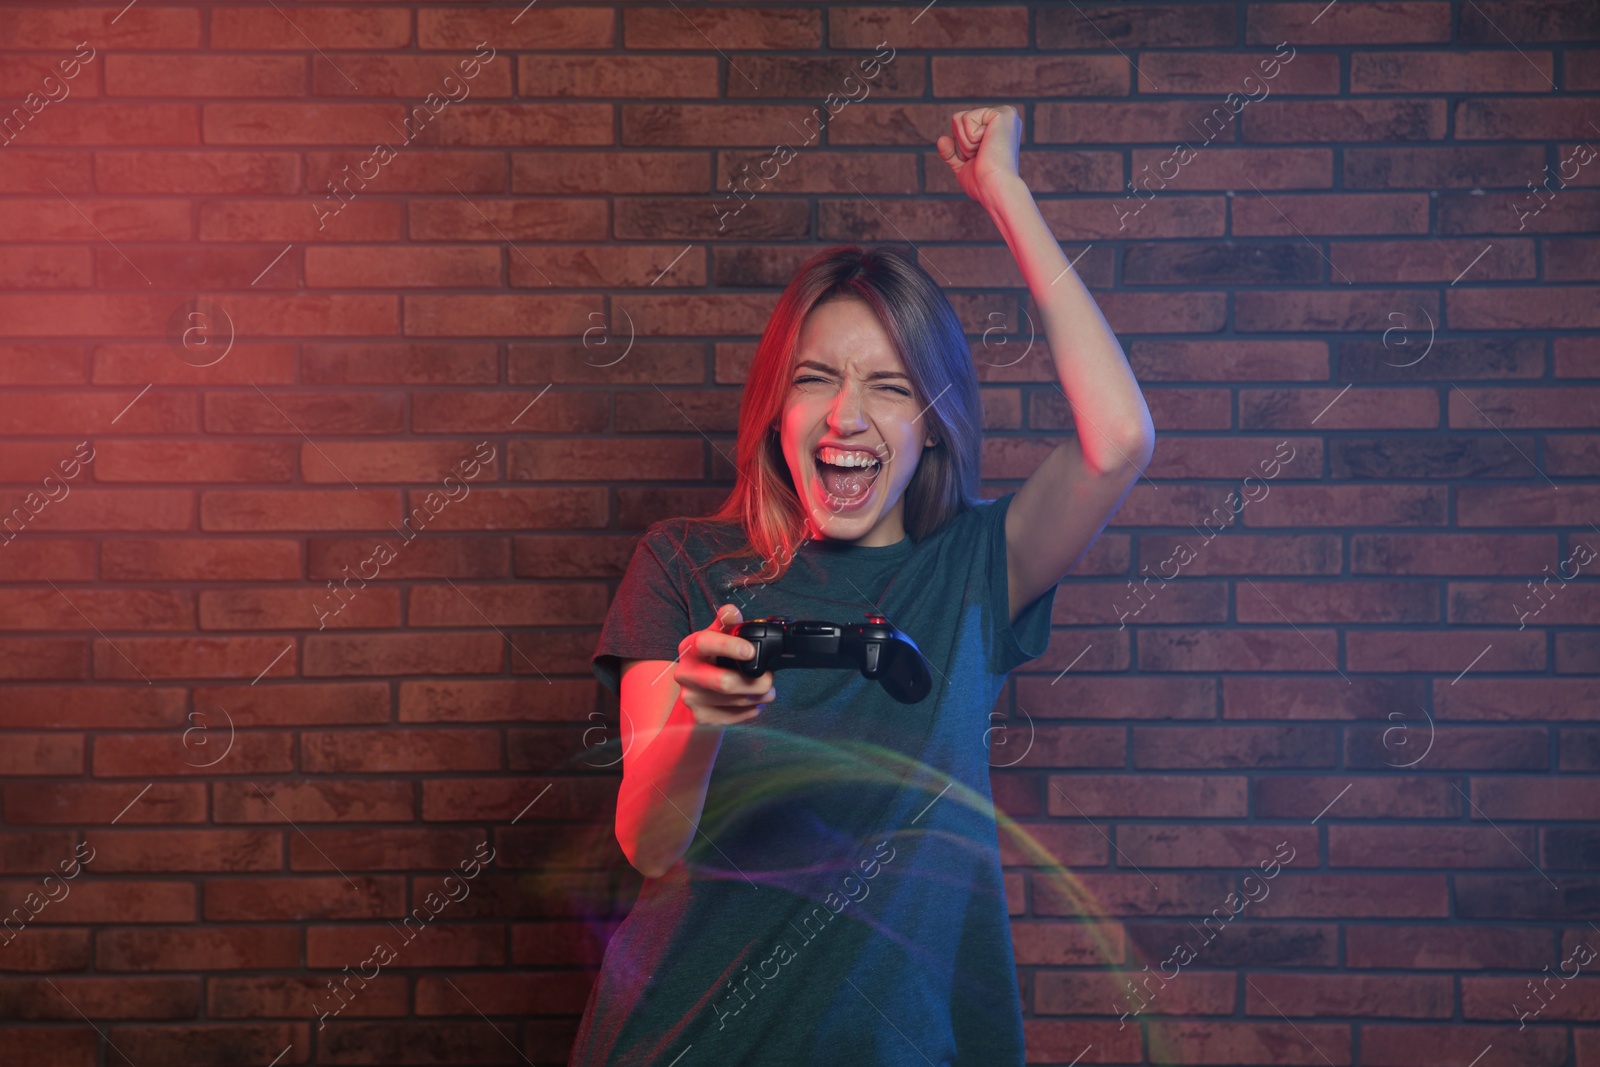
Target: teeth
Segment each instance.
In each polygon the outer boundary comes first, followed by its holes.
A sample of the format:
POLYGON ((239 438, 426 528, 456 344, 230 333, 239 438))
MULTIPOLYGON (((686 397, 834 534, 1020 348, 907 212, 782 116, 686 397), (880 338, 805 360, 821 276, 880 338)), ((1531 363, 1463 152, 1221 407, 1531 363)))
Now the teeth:
POLYGON ((862 452, 843 450, 830 447, 825 447, 817 451, 817 457, 820 461, 833 465, 847 467, 876 467, 880 465, 879 461, 869 454, 862 452))

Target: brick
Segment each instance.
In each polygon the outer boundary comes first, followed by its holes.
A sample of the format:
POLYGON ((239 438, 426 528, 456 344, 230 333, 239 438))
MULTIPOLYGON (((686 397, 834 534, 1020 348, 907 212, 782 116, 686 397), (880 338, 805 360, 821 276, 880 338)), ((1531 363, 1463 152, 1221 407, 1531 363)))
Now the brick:
POLYGON ((12 685, 6 692, 6 726, 22 729, 94 729, 109 726, 160 728, 182 725, 184 705, 184 690, 168 686, 113 689, 90 685, 77 686, 63 685, 24 686, 12 685))
POLYGON ((495 779, 481 775, 467 779, 427 779, 422 782, 422 814, 425 821, 508 821, 524 813, 530 803, 539 798, 539 804, 526 814, 529 819, 608 819, 614 816, 617 787, 612 781, 574 779, 540 800, 541 790, 531 788, 525 778, 495 779))
POLYGON ((1255 904, 1257 917, 1266 918, 1333 916, 1343 917, 1445 918, 1449 911, 1445 875, 1337 874, 1309 874, 1286 872, 1273 882, 1273 893, 1255 904))
POLYGON ((298 928, 250 926, 230 927, 178 927, 139 929, 108 928, 97 931, 95 964, 98 969, 113 971, 186 971, 300 967, 302 936, 298 928))
POLYGON ((221 728, 200 718, 194 722, 216 733, 195 734, 129 735, 102 734, 96 737, 93 758, 93 772, 96 777, 138 777, 147 775, 156 767, 165 775, 213 776, 231 774, 259 774, 294 771, 293 736, 287 733, 234 731, 231 746, 221 728), (221 745, 226 755, 219 758, 210 748, 221 745))
MULTIPOLYGON (((426 153, 402 153, 383 164, 378 176, 362 177, 375 162, 372 149, 339 152, 305 152, 305 189, 318 192, 320 207, 343 214, 328 197, 335 193, 341 198, 367 192, 367 183, 373 183, 371 192, 391 195, 402 193, 499 193, 505 190, 504 166, 498 158, 480 153, 433 150, 426 153)), ((338 224, 315 211, 321 227, 317 233, 347 232, 341 220, 338 224)), ((339 89, 349 91, 348 84, 329 70, 327 75, 339 89)), ((328 69, 319 64, 317 70, 319 74, 328 69)))
POLYGON ((293 194, 300 191, 296 157, 287 153, 175 152, 158 153, 127 151, 99 153, 95 156, 96 184, 103 192, 115 194, 230 194, 249 195, 293 194))
POLYGON ((301 576, 299 543, 292 540, 241 538, 185 537, 162 539, 125 539, 107 540, 101 544, 102 576, 108 580, 137 581, 205 581, 294 580, 301 576))
MULTIPOLYGON (((1225 148, 1209 145, 1180 166, 1181 154, 1174 156, 1174 149, 1132 149, 1131 173, 1138 178, 1140 187, 1160 192, 1167 171, 1177 169, 1169 184, 1176 190, 1204 191, 1219 190, 1242 190, 1253 185, 1259 189, 1302 189, 1331 187, 1333 173, 1332 150, 1327 148, 1225 148)), ((1345 149, 1346 160, 1355 149, 1345 149)))
POLYGON ((256 8, 219 11, 211 22, 211 43, 213 47, 229 50, 302 49, 307 40, 319 41, 318 49, 381 49, 403 47, 411 42, 410 19, 405 11, 356 7, 325 7, 298 12, 298 19, 288 19, 279 12, 256 8))
POLYGON ((1119 56, 1077 55, 1070 57, 1018 56, 1004 64, 996 64, 988 57, 958 56, 933 56, 932 73, 934 95, 940 97, 972 98, 1035 95, 1054 97, 1087 97, 1126 96, 1129 91, 1130 70, 1127 61, 1119 56))
POLYGON ((1466 806, 1452 782, 1432 778, 1408 777, 1387 771, 1381 776, 1268 777, 1255 780, 1255 812, 1258 817, 1289 819, 1326 817, 1332 821, 1360 818, 1458 818, 1466 806))
POLYGON ((1520 50, 1515 52, 1495 51, 1358 53, 1351 56, 1351 93, 1440 93, 1543 92, 1550 89, 1553 64, 1551 53, 1520 50))
POLYGON ((488 40, 505 49, 599 49, 612 47, 616 33, 615 17, 611 10, 571 7, 547 10, 544 18, 536 21, 522 20, 517 24, 486 11, 425 8, 417 12, 417 41, 420 48, 426 50, 453 49, 471 49, 488 40))
POLYGON ((1245 1012, 1252 1015, 1313 1016, 1357 1016, 1365 1018, 1449 1018, 1453 1015, 1454 985, 1450 976, 1282 975, 1274 979, 1270 998, 1251 982, 1245 989, 1245 1012))
POLYGON ((1161 671, 1282 670, 1325 670, 1330 657, 1337 654, 1336 634, 1332 631, 1302 630, 1302 635, 1253 631, 1218 633, 1188 630, 1163 630, 1144 635, 1140 642, 1139 663, 1140 670, 1161 671))
MULTIPOLYGON (((1241 236, 1282 235, 1326 235, 1426 233, 1428 226, 1428 202, 1421 194, 1380 194, 1340 195, 1316 195, 1240 196, 1233 200, 1232 231, 1241 236)), ((1335 272, 1336 279, 1347 282, 1351 280, 1335 272)))
POLYGON ((1405 767, 1420 765, 1427 758, 1429 769, 1503 769, 1544 770, 1549 766, 1549 736, 1542 726, 1516 729, 1457 727, 1438 729, 1420 708, 1410 717, 1392 712, 1385 718, 1394 725, 1346 728, 1345 765, 1350 768, 1405 767))
POLYGON ((1462 918, 1492 920, 1497 922, 1522 920, 1567 921, 1585 917, 1594 909, 1581 903, 1587 895, 1600 888, 1600 879, 1565 876, 1558 892, 1552 892, 1550 882, 1534 873, 1527 876, 1459 874, 1455 876, 1458 915, 1462 918))
POLYGON ((1460 146, 1372 148, 1354 146, 1343 151, 1345 188, 1411 188, 1427 190, 1447 188, 1479 188, 1503 186, 1520 186, 1539 172, 1544 164, 1544 151, 1539 147, 1497 145, 1493 147, 1460 146))
MULTIPOLYGON (((1438 224, 1440 233, 1563 233, 1571 230, 1588 231, 1600 218, 1600 192, 1564 190, 1558 188, 1557 196, 1542 200, 1531 191, 1517 193, 1465 194, 1446 194, 1440 198, 1438 224)), ((1555 171, 1534 171, 1533 179, 1550 180, 1555 171)))
MULTIPOLYGON (((1388 316, 1398 309, 1420 308, 1438 322, 1438 308, 1431 297, 1414 292, 1336 289, 1331 290, 1243 292, 1236 294, 1234 316, 1237 329, 1249 331, 1385 330, 1396 322, 1388 316)), ((1465 294, 1450 294, 1452 299, 1465 294)))
POLYGON ((1475 807, 1473 819, 1524 819, 1563 820, 1584 818, 1584 812, 1593 812, 1600 797, 1600 778, 1558 777, 1510 777, 1473 779, 1471 791, 1475 807))
POLYGON ((1397 141, 1442 140, 1445 133, 1447 116, 1444 101, 1420 99, 1387 99, 1355 101, 1265 101, 1255 104, 1244 113, 1243 140, 1251 142, 1397 141))
POLYGON ((295 630, 315 622, 317 629, 374 629, 400 626, 400 589, 369 589, 334 581, 334 589, 312 585, 290 589, 200 589, 200 630, 295 630))
MULTIPOLYGON (((551 284, 553 278, 563 278, 563 284, 623 288, 682 288, 706 284, 702 255, 686 254, 683 247, 629 245, 610 248, 588 246, 553 249, 541 256, 541 267, 519 255, 509 257, 511 287, 516 288, 535 288, 551 284)), ((611 340, 601 332, 591 333, 585 330, 579 347, 594 350, 592 365, 609 371, 610 352, 615 351, 615 359, 622 359, 621 351, 603 348, 611 340)), ((859 180, 875 184, 857 167, 859 180)), ((847 188, 849 184, 840 177, 835 184, 847 188)), ((798 179, 804 170, 790 172, 798 179)))
POLYGON ((1313 283, 1321 280, 1323 260, 1318 250, 1306 243, 1238 245, 1232 242, 1197 244, 1160 243, 1128 245, 1124 261, 1124 282, 1129 285, 1150 284, 1231 284, 1235 285, 1313 283))
POLYGON ((451 870, 472 857, 474 848, 484 840, 484 834, 478 830, 406 829, 320 830, 297 836, 289 843, 290 870, 334 870, 336 856, 338 869, 350 871, 437 869, 451 870))
MULTIPOLYGON (((1472 240, 1418 240, 1392 242, 1370 241, 1333 243, 1329 252, 1333 267, 1353 283, 1441 282, 1531 279, 1535 273, 1532 241, 1495 241, 1487 251, 1483 242, 1472 240)), ((1396 353, 1389 358, 1395 363, 1408 362, 1421 353, 1396 353)), ((1441 201, 1441 231, 1443 206, 1441 201)))
POLYGON ((1161 85, 1161 92, 1195 94, 1223 98, 1230 92, 1249 97, 1252 103, 1265 99, 1272 93, 1295 95, 1337 94, 1339 90, 1339 58, 1331 54, 1296 52, 1285 62, 1281 50, 1244 53, 1185 51, 1148 52, 1139 58, 1139 69, 1146 82, 1161 85))
MULTIPOLYGON (((1118 976, 1107 973, 1090 973, 1045 971, 1035 975, 1033 1009, 1039 1015, 1077 1015, 1103 1012, 1105 1003, 1111 1003, 1114 1010, 1132 1011, 1152 994, 1136 995, 1119 988, 1118 976)), ((1187 983, 1172 985, 1169 990, 1154 969, 1149 974, 1156 976, 1157 984, 1150 987, 1164 1015, 1220 1015, 1232 1013, 1236 1005, 1235 983, 1222 973, 1198 973, 1187 983)))
POLYGON ((247 530, 257 532, 273 530, 290 531, 368 529, 386 528, 402 518, 400 492, 393 490, 370 490, 343 488, 326 490, 234 491, 209 491, 201 493, 200 528, 209 531, 247 530))
MULTIPOLYGON (((189 323, 206 331, 194 334, 189 343, 97 345, 93 353, 92 380, 98 384, 120 384, 141 388, 152 383, 214 387, 224 383, 288 384, 293 381, 295 354, 294 345, 278 343, 255 344, 238 340, 224 354, 206 349, 205 345, 225 344, 221 323, 191 310, 189 323), (179 355, 194 360, 194 365, 174 356, 179 355)), ((209 249, 202 252, 148 250, 140 260, 148 270, 157 271, 177 285, 185 281, 199 288, 234 282, 243 287, 260 275, 260 259, 253 253, 209 249)), ((99 266, 100 276, 128 288, 146 284, 120 256, 114 262, 102 257, 99 266)), ((272 288, 270 277, 262 280, 262 288, 272 288)))
POLYGON ((73 639, 0 639, 0 678, 18 680, 77 680, 87 678, 87 647, 84 641, 73 639))
MULTIPOLYGON (((505 538, 435 536, 406 542, 403 538, 345 539, 308 538, 307 543, 307 576, 314 580, 343 579, 348 573, 360 577, 362 562, 373 558, 378 545, 388 545, 395 557, 383 565, 380 572, 384 580, 411 578, 494 578, 506 576, 510 552, 505 538)), ((543 571, 539 576, 556 576, 543 571)))
MULTIPOLYGON (((1204 901, 1216 901, 1219 908, 1232 883, 1225 875, 1207 873, 1191 874, 1165 873, 1160 882, 1154 883, 1137 873, 1088 872, 1080 876, 1084 891, 1093 894, 1104 906, 1108 914, 1131 916, 1198 915, 1204 910, 1204 901)), ((1037 879, 1034 883, 1034 913, 1040 916, 1056 916, 1076 913, 1077 906, 1066 891, 1055 880, 1037 879)))
POLYGON ((982 10, 955 8, 945 13, 945 18, 924 20, 879 6, 840 7, 830 10, 828 22, 828 47, 832 49, 876 49, 884 41, 896 49, 894 62, 899 62, 899 50, 970 48, 1027 48, 1029 12, 1025 5, 995 4, 982 10))
POLYGON ((0 630, 187 630, 194 625, 194 602, 188 593, 173 589, 114 590, 104 589, 75 589, 67 592, 57 589, 0 589, 0 630))
POLYGON ((253 1025, 231 1024, 149 1027, 112 1026, 106 1038, 134 1062, 158 1062, 180 1067, 202 1067, 231 1062, 270 1062, 271 1056, 283 1054, 282 1064, 308 1063, 304 1053, 293 1050, 310 1048, 309 1027, 303 1023, 253 1025))
POLYGON ((148 678, 255 678, 259 676, 280 676, 294 673, 296 659, 291 640, 279 637, 247 638, 123 638, 115 640, 99 639, 92 644, 95 678, 133 679, 143 675, 148 678))
POLYGON ((620 150, 580 152, 542 151, 535 154, 514 154, 512 159, 511 192, 561 194, 697 193, 708 189, 707 162, 703 153, 673 152, 629 152, 620 150))
POLYGON ((188 52, 182 65, 171 63, 171 57, 112 53, 104 56, 106 96, 218 98, 249 97, 299 97, 306 89, 305 65, 300 56, 256 56, 244 55, 210 56, 197 52, 188 52))
POLYGON ((1245 781, 1239 778, 1142 775, 1138 777, 1107 775, 1051 776, 1049 814, 1072 817, 1117 816, 1195 816, 1226 817, 1243 813, 1245 800, 1245 781), (1136 780, 1142 784, 1130 791, 1127 787, 1136 780))
POLYGON ((59 982, 30 979, 0 979, 0 994, 8 1005, 8 1017, 23 1019, 83 1018, 78 1012, 93 1012, 95 1018, 132 1019, 181 1019, 193 1017, 199 1010, 199 983, 196 979, 124 977, 109 979, 94 977, 62 977, 59 982))
POLYGON ((440 336, 555 335, 570 323, 582 320, 576 297, 523 295, 479 296, 454 296, 408 296, 404 298, 405 333, 414 337, 440 336))
POLYGON ((1530 487, 1497 487, 1463 488, 1459 496, 1457 521, 1460 526, 1517 525, 1571 525, 1585 521, 1574 516, 1592 514, 1595 494, 1585 492, 1587 485, 1570 486, 1557 498, 1534 490, 1530 487))
POLYGON ((308 677, 327 676, 493 673, 501 669, 505 657, 503 637, 492 633, 432 634, 414 633, 358 636, 308 635, 305 642, 303 674, 308 677))
POLYGON ((608 503, 605 489, 569 488, 497 490, 480 488, 428 521, 428 528, 444 530, 549 529, 598 528, 608 524, 608 503))
POLYGON ((1349 669, 1364 672, 1460 672, 1469 664, 1486 671, 1543 671, 1546 665, 1545 640, 1540 634, 1519 634, 1514 631, 1457 633, 1450 631, 1413 630, 1407 633, 1388 631, 1352 632, 1346 635, 1346 662, 1349 669), (1492 643, 1494 648, 1485 653, 1486 643, 1492 643))
MULTIPOLYGON (((1194 143, 1214 139, 1222 143, 1232 142, 1235 114, 1228 106, 1219 103, 1210 108, 1192 101, 1131 101, 1108 103, 1037 104, 1035 116, 1035 141, 1040 144, 1063 143, 1094 143, 1115 144, 1158 143, 1169 149, 1176 142, 1194 143)), ((1197 153, 1204 150, 1201 145, 1195 145, 1197 153)))
MULTIPOLYGON (((317 96, 397 97, 414 106, 431 94, 450 97, 453 103, 474 96, 490 98, 510 96, 513 64, 500 58, 498 50, 485 57, 480 49, 456 55, 368 55, 350 54, 338 56, 336 68, 331 62, 312 66, 312 91, 317 96)), ((322 180, 309 183, 312 187, 322 188, 322 180)))
POLYGON ((583 718, 589 707, 590 687, 586 684, 571 687, 555 682, 556 695, 551 694, 552 686, 545 681, 459 680, 441 679, 400 683, 399 716, 402 722, 486 722, 515 721, 594 722, 583 718))
MULTIPOLYGON (((926 65, 919 59, 908 62, 895 62, 894 56, 884 51, 889 59, 875 68, 867 55, 811 56, 753 54, 740 57, 738 68, 743 77, 730 77, 727 88, 729 98, 801 98, 812 102, 823 99, 831 92, 850 97, 858 88, 863 93, 852 102, 866 99, 868 94, 875 93, 882 98, 922 98, 929 84, 926 65)), ((683 92, 657 95, 689 95, 683 92)))
POLYGON ((302 380, 310 384, 463 384, 496 382, 498 374, 498 359, 493 345, 461 343, 419 344, 374 342, 370 343, 309 343, 303 346, 300 368, 302 380))
POLYGON ((1420 43, 1449 41, 1451 31, 1451 11, 1449 3, 1414 1, 1327 8, 1315 3, 1249 4, 1247 11, 1246 42, 1256 44, 1274 43, 1280 41, 1314 41, 1320 45, 1360 43, 1420 43))
POLYGON ((1285 380, 1317 381, 1328 380, 1327 345, 1319 341, 1256 341, 1240 339, 1227 341, 1135 340, 1128 350, 1129 362, 1140 381, 1234 381, 1267 378, 1285 380))
POLYGON ((248 442, 211 442, 203 449, 197 449, 189 442, 143 441, 109 441, 96 450, 95 475, 98 482, 282 483, 293 479, 295 448, 291 443, 248 442))
POLYGON ((1362 1063, 1371 1062, 1376 1067, 1445 1067, 1464 1058, 1466 1062, 1483 1051, 1485 1046, 1499 1042, 1504 1047, 1515 1037, 1524 1038, 1517 1045, 1518 1053, 1530 1067, 1557 1067, 1567 1061, 1566 1032, 1536 1030, 1521 1034, 1508 1027, 1497 1031, 1451 1023, 1433 1026, 1386 1025, 1362 1028, 1362 1063))
POLYGON ((298 824, 348 821, 359 822, 412 821, 415 788, 410 782, 363 779, 343 781, 329 779, 256 783, 218 781, 213 787, 216 822, 222 823, 279 823, 286 819, 298 824))
POLYGON ((281 876, 274 878, 240 878, 205 881, 205 919, 209 922, 248 921, 304 921, 322 919, 372 919, 404 915, 404 881, 396 876, 365 877, 290 877, 281 876))
MULTIPOLYGON (((456 146, 477 147, 493 144, 515 145, 530 144, 610 144, 617 121, 609 104, 452 104, 450 122, 435 122, 419 131, 413 144, 424 146, 456 146)), ((534 203, 534 207, 544 211, 545 203, 534 203)))
POLYGON ((1119 827, 1117 849, 1122 862, 1136 864, 1141 867, 1230 867, 1249 868, 1274 855, 1274 843, 1287 840, 1296 854, 1314 854, 1317 847, 1316 833, 1309 828, 1264 826, 1236 827, 1197 827, 1191 824, 1150 825, 1140 824, 1119 827))
POLYGON ((1471 969, 1537 969, 1551 949, 1547 931, 1510 927, 1470 926, 1455 921, 1445 926, 1403 926, 1354 923, 1345 926, 1346 967, 1359 968, 1462 970, 1471 969))
POLYGON ((20 540, 5 543, 7 564, 17 574, 48 574, 65 581, 91 581, 95 575, 94 557, 95 543, 87 540, 52 539, 48 541, 36 540, 20 540))
POLYGON ((1591 679, 1527 679, 1498 681, 1481 680, 1469 689, 1438 693, 1441 699, 1434 707, 1438 718, 1491 721, 1511 719, 1580 721, 1591 715, 1600 691, 1591 679))
POLYGON ((470 246, 452 247, 401 248, 370 246, 341 246, 307 248, 304 263, 306 286, 318 288, 446 288, 491 287, 497 285, 501 276, 501 255, 498 249, 470 246))
POLYGON ((283 862, 282 834, 276 831, 236 830, 174 830, 169 828, 155 831, 109 831, 95 834, 95 871, 190 872, 280 870, 283 862))
POLYGON ((403 398, 400 394, 340 393, 280 394, 275 396, 257 391, 240 393, 209 393, 205 399, 206 430, 219 433, 313 434, 383 434, 399 432, 403 423, 403 398))
POLYGON ((1513 337, 1455 338, 1437 337, 1437 323, 1429 329, 1426 315, 1414 307, 1390 313, 1393 333, 1377 341, 1341 341, 1339 348, 1339 377, 1354 381, 1403 379, 1411 383, 1422 377, 1454 382, 1464 378, 1542 378, 1545 366, 1544 346, 1540 340, 1513 337))
POLYGON ((89 826, 107 824, 116 819, 118 825, 201 823, 206 818, 206 791, 203 783, 156 782, 146 791, 135 785, 81 782, 55 782, 3 787, 3 800, 8 822, 14 825, 40 824, 89 826))
POLYGON ((481 433, 485 427, 521 428, 525 432, 557 431, 590 433, 603 431, 609 421, 609 407, 600 393, 545 393, 542 388, 526 390, 502 390, 491 393, 461 390, 445 393, 416 395, 413 403, 412 428, 419 433, 481 433))
MULTIPOLYGON (((398 202, 362 199, 345 205, 333 219, 315 209, 333 210, 316 201, 240 200, 202 202, 199 211, 199 236, 205 241, 310 243, 336 240, 398 240, 401 235, 401 214, 398 202)), ((314 297, 300 295, 295 312, 304 314, 299 330, 286 308, 260 309, 258 323, 290 326, 289 332, 338 336, 381 331, 380 321, 393 319, 394 298, 386 296, 344 296, 314 297), (318 319, 324 323, 320 327, 308 325, 318 319)))
POLYGON ((1589 239, 1552 239, 1545 242, 1544 279, 1555 281, 1571 281, 1600 280, 1600 241, 1589 239))
MULTIPOLYGON (((340 999, 326 985, 346 976, 297 975, 293 976, 222 976, 208 981, 206 1011, 209 1018, 316 1017, 324 1006, 330 1008, 340 1004, 340 999)), ((371 943, 348 964, 356 982, 345 987, 353 997, 338 1012, 340 1018, 398 1017, 407 1014, 407 978, 399 975, 379 975, 368 979, 363 972, 367 959, 377 963, 371 943)))
POLYGON ((50 286, 69 285, 76 288, 88 287, 93 274, 92 258, 85 252, 38 246, 8 248, 0 257, 0 265, 5 266, 14 286, 50 286))
MULTIPOLYGON (((399 936, 388 942, 407 967, 450 967, 463 968, 500 966, 505 964, 504 932, 501 927, 433 920, 428 925, 426 938, 417 933, 411 943, 398 944, 399 936)), ((312 926, 306 932, 306 959, 309 966, 321 968, 343 967, 370 954, 375 936, 373 930, 364 926, 312 926)))
POLYGON ((310 773, 371 773, 379 771, 400 771, 495 770, 501 767, 500 738, 498 731, 463 729, 400 729, 388 728, 378 733, 369 731, 305 732, 301 738, 303 768, 310 773))
MULTIPOLYGON (((72 240, 90 240, 97 229, 110 240, 131 239, 177 241, 191 237, 189 219, 173 211, 177 204, 146 200, 105 200, 87 204, 88 209, 80 215, 66 203, 58 205, 43 201, 13 200, 0 208, 0 218, 8 227, 14 240, 50 243, 72 240)), ((81 302, 78 298, 62 295, 49 303, 70 306, 81 302)), ((127 304, 148 304, 148 298, 127 298, 127 304)), ((60 333, 63 324, 57 323, 54 330, 26 331, 42 333, 60 333)), ((45 309, 36 303, 29 306, 37 313, 45 309)), ((92 138, 96 130, 79 131, 92 138)), ((57 130, 53 124, 46 132, 57 130)))
POLYGON ((1484 99, 1459 101, 1455 109, 1455 136, 1463 140, 1525 140, 1584 139, 1592 133, 1584 120, 1590 112, 1581 101, 1484 99))
POLYGON ((22 776, 76 775, 81 773, 84 762, 84 742, 82 736, 39 734, 11 733, 7 736, 8 746, 0 752, 0 773, 22 776))
MULTIPOLYGON (((518 56, 518 85, 523 96, 542 97, 712 98, 718 96, 718 63, 713 56, 619 56, 604 66, 596 65, 579 56, 518 56)), ((760 83, 768 83, 768 78, 751 74, 749 57, 742 57, 741 68, 760 83)))
POLYGON ((1600 33, 1600 18, 1591 6, 1574 0, 1541 0, 1531 3, 1510 2, 1506 0, 1488 0, 1480 6, 1462 13, 1461 38, 1466 42, 1501 45, 1508 39, 1519 42, 1579 39, 1600 33))
POLYGON ((1225 4, 1157 5, 1091 4, 1076 10, 1048 7, 1038 11, 1038 46, 1042 49, 1101 49, 1109 43, 1118 48, 1155 48, 1179 46, 1233 45, 1237 43, 1235 8, 1225 4))
POLYGON ((374 1023, 330 1022, 319 1040, 319 1059, 331 1065, 358 1065, 447 1062, 451 1058, 461 1057, 464 1062, 488 1064, 516 1064, 519 1049, 508 1044, 505 1034, 498 1028, 478 1019, 456 1022, 419 1022, 403 1021, 374 1023))
MULTIPOLYGON (((69 895, 53 903, 32 920, 35 924, 64 925, 154 923, 193 923, 198 917, 195 887, 187 882, 127 879, 100 881, 86 879, 77 883, 69 895)), ((9 880, 0 884, 0 899, 19 901, 38 887, 38 881, 9 880)))
POLYGON ((1462 869, 1485 867, 1519 868, 1526 863, 1525 856, 1535 850, 1534 830, 1526 827, 1504 827, 1500 830, 1490 827, 1390 827, 1330 825, 1328 829, 1330 867, 1386 868, 1390 867, 1462 869))
POLYGON ((598 584, 554 585, 542 583, 538 585, 415 586, 410 590, 408 618, 414 626, 496 626, 533 625, 541 622, 568 625, 588 624, 597 626, 604 621, 609 598, 598 584))
POLYGON ((1459 391, 1450 397, 1451 425, 1476 429, 1482 427, 1484 419, 1499 428, 1585 428, 1593 425, 1593 417, 1600 402, 1600 389, 1568 387, 1552 395, 1546 390, 1507 388, 1474 389, 1470 392, 1459 391))

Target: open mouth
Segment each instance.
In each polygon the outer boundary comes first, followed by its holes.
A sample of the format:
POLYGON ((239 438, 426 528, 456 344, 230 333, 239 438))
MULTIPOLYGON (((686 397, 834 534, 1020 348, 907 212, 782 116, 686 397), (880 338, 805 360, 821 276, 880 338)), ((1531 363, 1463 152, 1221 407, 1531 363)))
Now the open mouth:
POLYGON ((822 447, 813 454, 824 491, 829 498, 828 503, 836 509, 847 509, 864 503, 884 464, 873 454, 868 452, 822 447))

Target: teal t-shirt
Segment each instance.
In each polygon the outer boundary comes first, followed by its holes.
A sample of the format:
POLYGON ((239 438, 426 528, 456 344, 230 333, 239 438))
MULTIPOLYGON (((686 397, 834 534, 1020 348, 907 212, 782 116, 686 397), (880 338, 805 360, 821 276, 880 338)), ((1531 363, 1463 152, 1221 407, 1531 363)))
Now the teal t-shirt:
POLYGON ((575 1067, 750 1065, 1022 1067, 1024 1055, 1021 1013, 989 780, 990 715, 1008 672, 1047 649, 1054 586, 1010 622, 1004 519, 1013 494, 972 505, 924 540, 877 547, 808 540, 778 583, 733 590, 726 581, 754 565, 749 558, 703 566, 715 553, 743 542, 741 530, 695 518, 658 521, 640 539, 607 616, 592 663, 597 678, 616 691, 623 658, 675 660, 682 637, 709 626, 722 603, 736 603, 745 619, 774 615, 851 624, 880 613, 914 641, 932 666, 933 691, 917 705, 901 704, 853 669, 785 669, 773 673, 778 696, 756 719, 724 729, 697 835, 678 864, 658 878, 646 878, 635 906, 610 939, 569 1061, 575 1067))

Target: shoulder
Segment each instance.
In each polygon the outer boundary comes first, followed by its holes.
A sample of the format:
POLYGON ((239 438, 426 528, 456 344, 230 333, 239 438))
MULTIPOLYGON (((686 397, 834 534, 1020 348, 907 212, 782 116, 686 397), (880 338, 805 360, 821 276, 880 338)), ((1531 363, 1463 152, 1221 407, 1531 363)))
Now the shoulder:
POLYGON ((703 564, 714 555, 734 547, 743 542, 742 530, 735 524, 717 523, 702 517, 674 517, 656 521, 648 526, 637 543, 651 552, 670 570, 677 563, 703 564))

